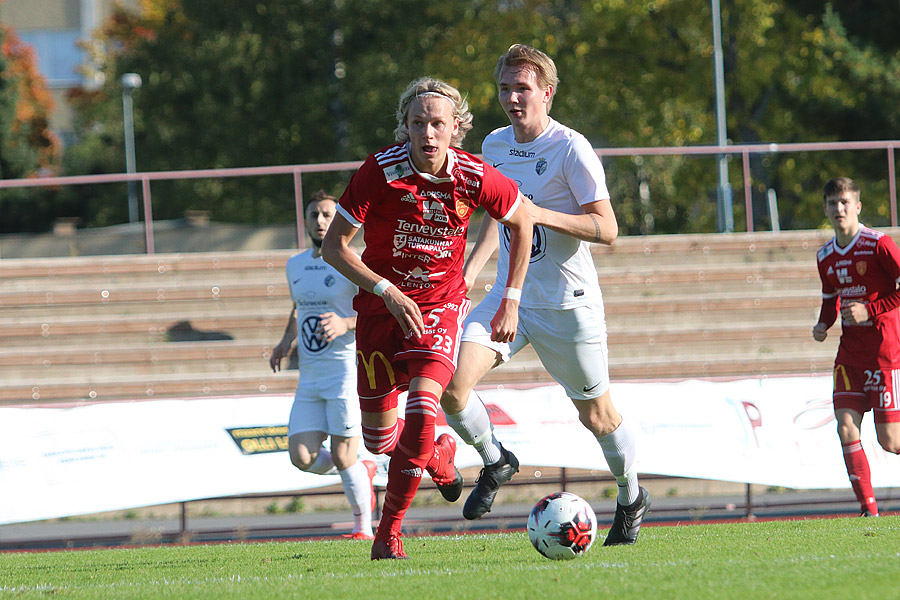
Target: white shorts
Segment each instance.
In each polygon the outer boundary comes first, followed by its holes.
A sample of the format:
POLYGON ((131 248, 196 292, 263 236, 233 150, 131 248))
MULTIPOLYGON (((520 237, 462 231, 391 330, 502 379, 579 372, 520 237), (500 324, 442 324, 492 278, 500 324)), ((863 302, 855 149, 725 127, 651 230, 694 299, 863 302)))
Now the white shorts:
POLYGON ((504 363, 530 342, 547 372, 565 389, 567 395, 574 400, 587 400, 603 395, 609 388, 608 352, 605 314, 602 305, 596 304, 567 309, 519 309, 519 322, 515 340, 511 343, 492 342, 490 323, 496 312, 501 298, 500 294, 490 294, 467 316, 461 341, 477 343, 497 351, 504 363))
POLYGON ((360 407, 356 387, 356 373, 354 367, 343 377, 301 377, 291 409, 288 427, 288 435, 314 431, 320 431, 332 436, 349 437, 358 437, 362 436, 360 407))

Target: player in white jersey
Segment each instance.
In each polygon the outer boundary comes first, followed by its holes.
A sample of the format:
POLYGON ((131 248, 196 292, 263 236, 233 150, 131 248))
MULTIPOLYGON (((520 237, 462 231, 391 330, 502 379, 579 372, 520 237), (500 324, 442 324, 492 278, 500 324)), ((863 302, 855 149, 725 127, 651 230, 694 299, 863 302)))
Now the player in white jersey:
MULTIPOLYGON (((523 195, 530 199, 529 209, 535 226, 531 259, 522 293, 517 335, 509 344, 490 341, 489 317, 503 294, 503 284, 496 285, 466 320, 456 372, 440 401, 449 423, 464 441, 476 447, 485 464, 476 486, 465 503, 463 514, 467 519, 477 519, 490 510, 499 487, 518 471, 518 459, 495 439, 486 408, 472 389, 489 370, 504 362, 530 342, 547 370, 564 388, 578 410, 581 422, 597 439, 619 488, 616 515, 604 545, 634 544, 651 498, 638 484, 635 464, 636 446, 633 430, 616 410, 610 397, 605 315, 589 243, 612 244, 619 230, 605 181, 603 166, 587 140, 580 134, 550 118, 549 113, 558 80, 555 64, 548 56, 532 47, 516 44, 499 58, 495 72, 501 103, 512 125, 489 133, 482 146, 484 158, 517 183, 523 195)), ((487 217, 463 274, 470 290, 480 269, 500 243, 497 281, 505 281, 509 234, 487 217)))
POLYGON ((336 212, 336 199, 319 190, 311 199, 306 210, 306 227, 314 247, 290 258, 285 266, 293 307, 282 339, 272 350, 270 365, 274 372, 280 369, 281 359, 288 356, 296 339, 300 375, 288 425, 289 455, 293 464, 302 471, 319 474, 338 474, 354 515, 354 528, 346 537, 354 539, 372 539, 372 512, 376 503, 372 482, 376 469, 374 462, 357 460, 361 435, 361 416, 356 387, 356 346, 355 342, 356 314, 351 304, 358 288, 322 259, 320 251, 322 240, 336 212), (331 436, 330 451, 322 444, 331 436))

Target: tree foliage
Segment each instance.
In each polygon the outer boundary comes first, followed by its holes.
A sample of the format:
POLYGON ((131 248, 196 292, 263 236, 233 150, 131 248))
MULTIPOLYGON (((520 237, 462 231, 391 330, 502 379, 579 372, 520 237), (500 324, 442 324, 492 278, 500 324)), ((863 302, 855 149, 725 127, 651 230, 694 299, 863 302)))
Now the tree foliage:
MULTIPOLYGON (((22 42, 14 30, 0 23, 0 178, 13 179, 53 173, 58 165, 60 141, 49 129, 49 117, 54 105, 44 80, 37 71, 33 49, 22 42)), ((0 198, 0 232, 10 232, 18 224, 48 218, 46 202, 27 207, 23 201, 28 195, 20 190, 6 190, 0 198)), ((37 194, 43 198, 47 194, 37 194)))
MULTIPOLYGON (((118 10, 100 34, 106 85, 77 99, 81 141, 67 153, 70 173, 123 172, 120 75, 132 71, 143 75, 144 86, 134 94, 139 171, 325 162, 358 159, 391 142, 397 96, 409 81, 425 73, 446 79, 466 93, 476 118, 465 147, 478 153, 483 135, 507 122, 497 101, 493 72, 496 59, 512 42, 530 43, 555 57, 561 80, 552 116, 582 132, 598 148, 716 144, 710 4, 675 0, 471 0, 467 2, 424 3, 407 0, 270 0, 262 4, 235 0, 144 0, 140 15, 118 10)), ((888 0, 837 0, 824 6, 810 1, 722 0, 722 28, 726 75, 727 135, 733 143, 873 140, 888 137, 900 118, 900 46, 893 29, 900 10, 888 0)), ((612 196, 624 233, 708 231, 715 229, 715 157, 638 156, 605 159, 612 196)), ((864 218, 878 226, 888 217, 886 163, 883 152, 754 154, 751 163, 754 220, 759 228, 769 227, 765 198, 769 188, 777 193, 782 228, 816 227, 822 224, 820 190, 825 180, 840 173, 855 177, 864 188, 864 218)), ((154 216, 178 217, 185 208, 208 208, 217 220, 290 221, 293 217, 292 188, 288 177, 154 184, 154 216)), ((93 224, 121 221, 125 204, 94 191, 72 205, 93 206, 93 224)), ((304 177, 304 185, 339 192, 347 176, 304 177)), ((738 199, 743 185, 740 160, 731 160, 728 173, 738 199)), ((745 219, 743 202, 735 201, 735 223, 740 230, 745 219)))

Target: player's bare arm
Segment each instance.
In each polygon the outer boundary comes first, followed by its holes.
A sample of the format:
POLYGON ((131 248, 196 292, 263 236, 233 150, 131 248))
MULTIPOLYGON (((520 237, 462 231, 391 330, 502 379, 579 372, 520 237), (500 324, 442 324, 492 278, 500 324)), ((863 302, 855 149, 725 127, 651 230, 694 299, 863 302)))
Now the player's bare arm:
POLYGON ((482 219, 478 235, 474 246, 464 265, 463 274, 466 285, 467 291, 471 291, 478 276, 484 266, 499 246, 499 234, 496 222, 491 216, 485 213, 482 219))
POLYGON ((285 357, 290 353, 293 342, 296 338, 297 331, 295 315, 296 307, 292 307, 283 336, 279 343, 273 347, 269 362, 271 369, 275 372, 280 371, 281 367, 281 359, 285 357))
MULTIPOLYGON (((323 259, 349 280, 362 289, 375 293, 375 286, 384 278, 368 267, 350 247, 350 243, 358 232, 358 228, 353 226, 342 214, 337 214, 323 240, 321 250, 323 259)), ((400 324, 405 335, 413 335, 418 338, 424 329, 424 321, 418 306, 395 286, 391 284, 381 295, 387 308, 400 324)))
POLYGON ((533 203, 529 202, 529 209, 535 225, 540 225, 552 230, 584 241, 606 245, 611 245, 618 236, 618 226, 616 217, 609 199, 603 199, 583 205, 584 214, 571 215, 539 207, 533 203))
MULTIPOLYGON (((514 340, 518 326, 518 313, 521 291, 524 284, 531 253, 533 234, 533 226, 529 211, 523 209, 525 205, 523 202, 504 224, 509 228, 511 233, 509 258, 510 262, 508 278, 506 284, 507 290, 491 323, 492 332, 491 340, 501 342, 510 342, 514 340), (517 290, 519 297, 509 293, 510 290, 517 290)), ((520 202, 527 199, 519 193, 520 202)))

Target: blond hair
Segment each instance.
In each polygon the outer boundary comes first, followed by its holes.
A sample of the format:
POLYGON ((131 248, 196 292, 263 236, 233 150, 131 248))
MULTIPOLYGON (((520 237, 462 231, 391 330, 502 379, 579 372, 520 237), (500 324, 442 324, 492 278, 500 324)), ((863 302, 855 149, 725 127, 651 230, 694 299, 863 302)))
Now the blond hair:
POLYGON ((469 110, 468 103, 456 88, 442 81, 429 77, 423 77, 410 83, 400 98, 396 115, 398 123, 397 127, 394 131, 395 139, 399 142, 409 141, 409 135, 406 122, 411 102, 416 98, 424 95, 431 96, 440 96, 448 100, 453 108, 453 117, 458 120, 459 124, 457 133, 451 137, 451 145, 460 149, 465 136, 472 127, 473 116, 469 110))
POLYGON ((551 87, 551 94, 547 106, 547 113, 550 111, 559 81, 557 69, 553 60, 543 52, 527 45, 521 44, 513 44, 498 60, 494 72, 494 76, 498 83, 503 69, 510 66, 522 66, 534 72, 538 86, 543 89, 551 87))

